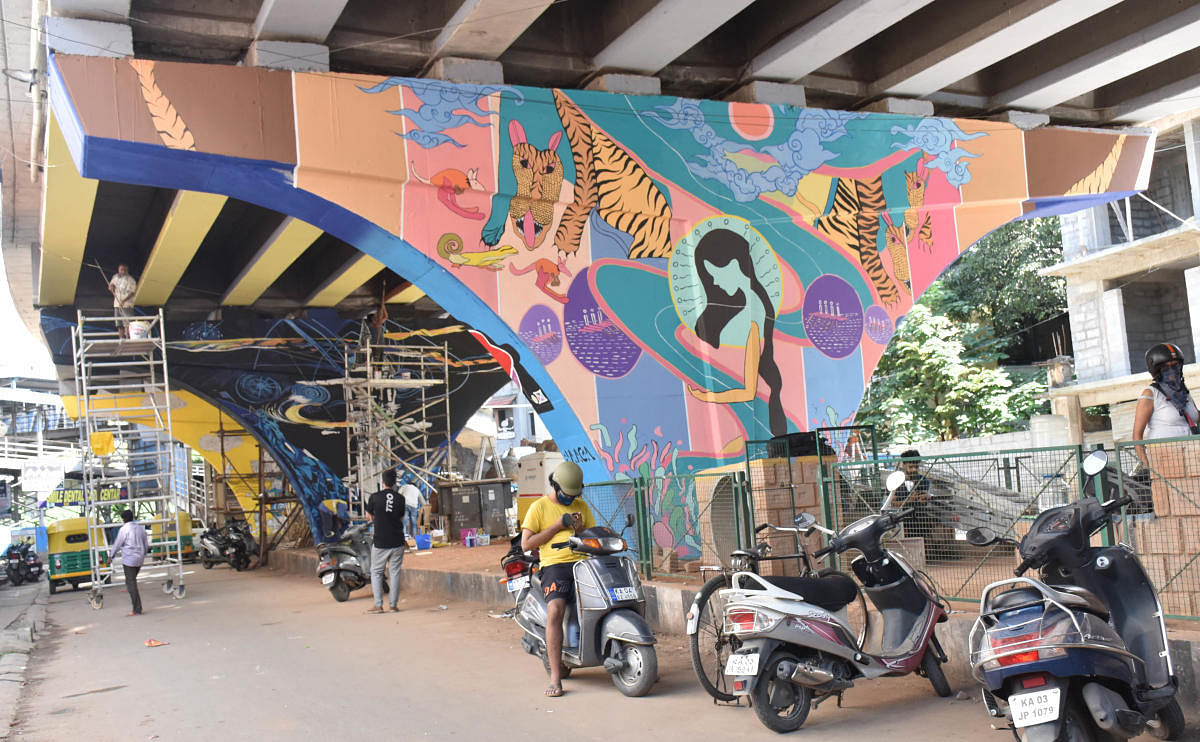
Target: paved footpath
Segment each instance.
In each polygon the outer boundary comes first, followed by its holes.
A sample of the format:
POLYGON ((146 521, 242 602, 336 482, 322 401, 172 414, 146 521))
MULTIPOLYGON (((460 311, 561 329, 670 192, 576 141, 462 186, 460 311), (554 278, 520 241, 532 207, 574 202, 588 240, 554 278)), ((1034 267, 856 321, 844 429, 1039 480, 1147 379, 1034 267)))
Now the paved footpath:
MULTIPOLYGON (((338 604, 311 578, 280 575, 267 570, 238 573, 221 566, 187 573, 188 597, 176 602, 160 592, 161 578, 149 574, 142 588, 147 614, 127 618, 128 602, 121 586, 107 589, 103 610, 90 609, 84 591, 46 596, 48 622, 29 661, 29 673, 9 739, 48 741, 86 738, 90 742, 146 740, 447 739, 478 740, 537 739, 605 740, 622 739, 778 739, 745 707, 716 707, 696 684, 682 637, 660 636, 660 681, 648 697, 632 700, 620 695, 602 669, 580 671, 566 682, 567 695, 553 700, 541 696, 547 681, 539 661, 519 651, 519 633, 511 620, 490 618, 487 608, 466 602, 442 606, 432 597, 407 593, 400 614, 367 615, 368 591, 356 591, 347 603, 338 604), (148 638, 167 644, 147 648, 148 638)), ((846 708, 838 709, 832 701, 815 710, 797 737, 832 742, 871 739, 906 742, 948 739, 970 742, 1011 738, 993 730, 972 690, 969 700, 937 699, 924 679, 914 677, 861 684, 846 694, 846 708)))

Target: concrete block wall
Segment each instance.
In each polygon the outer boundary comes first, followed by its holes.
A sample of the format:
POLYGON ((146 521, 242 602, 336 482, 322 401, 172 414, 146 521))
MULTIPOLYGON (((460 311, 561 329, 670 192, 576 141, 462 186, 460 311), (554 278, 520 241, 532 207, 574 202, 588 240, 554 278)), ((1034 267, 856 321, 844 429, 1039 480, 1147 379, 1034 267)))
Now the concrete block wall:
POLYGON ((1159 342, 1170 342, 1179 346, 1187 359, 1194 359, 1194 347, 1188 293, 1183 274, 1177 271, 1161 273, 1161 280, 1152 283, 1142 282, 1129 284, 1122 288, 1130 373, 1138 373, 1145 370, 1144 355, 1148 348, 1159 342))
POLYGON ((1102 314, 1103 286, 1101 281, 1068 282, 1066 291, 1072 338, 1076 379, 1082 382, 1102 379, 1110 376, 1102 332, 1102 314))

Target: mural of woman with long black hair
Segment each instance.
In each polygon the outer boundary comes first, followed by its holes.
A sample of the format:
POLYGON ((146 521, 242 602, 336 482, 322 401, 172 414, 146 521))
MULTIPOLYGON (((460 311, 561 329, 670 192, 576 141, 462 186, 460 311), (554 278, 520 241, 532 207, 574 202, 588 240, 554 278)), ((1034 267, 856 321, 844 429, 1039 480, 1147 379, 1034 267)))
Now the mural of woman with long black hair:
POLYGON ((743 346, 745 350, 741 387, 718 390, 689 387, 689 393, 700 401, 724 404, 748 403, 756 399, 760 380, 768 386, 768 426, 772 435, 786 434, 788 425, 781 398, 782 376, 774 356, 774 327, 782 283, 776 258, 761 236, 747 223, 730 217, 709 220, 688 237, 699 235, 692 245, 686 237, 677 247, 671 262, 673 290, 682 319, 690 325, 700 339, 714 348, 743 346))

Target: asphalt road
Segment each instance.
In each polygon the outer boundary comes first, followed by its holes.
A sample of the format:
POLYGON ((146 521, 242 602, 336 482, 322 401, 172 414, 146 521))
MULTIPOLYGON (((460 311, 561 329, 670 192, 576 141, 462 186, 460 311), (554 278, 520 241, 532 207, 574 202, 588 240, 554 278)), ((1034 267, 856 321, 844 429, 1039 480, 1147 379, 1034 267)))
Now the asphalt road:
MULTIPOLYGON (((30 659, 30 675, 10 738, 28 740, 128 740, 465 739, 675 740, 776 739, 746 707, 715 706, 696 684, 682 637, 660 637, 660 681, 648 697, 634 700, 621 696, 602 669, 579 671, 564 684, 568 694, 555 700, 542 697, 546 681, 540 662, 520 651, 517 626, 475 604, 451 603, 442 609, 433 597, 407 594, 400 614, 367 615, 368 591, 358 590, 347 603, 337 604, 315 580, 254 571, 239 574, 224 566, 187 573, 188 597, 178 602, 161 593, 161 577, 148 576, 141 587, 147 614, 128 618, 128 599, 121 587, 107 589, 104 609, 92 610, 83 591, 48 596, 48 628, 30 659), (148 638, 167 644, 147 648, 148 638)), ((940 739, 997 741, 1011 737, 993 731, 972 688, 968 700, 938 699, 923 678, 913 677, 860 684, 845 694, 846 708, 838 709, 832 701, 813 711, 798 737, 832 742, 871 739, 906 742, 940 739)))

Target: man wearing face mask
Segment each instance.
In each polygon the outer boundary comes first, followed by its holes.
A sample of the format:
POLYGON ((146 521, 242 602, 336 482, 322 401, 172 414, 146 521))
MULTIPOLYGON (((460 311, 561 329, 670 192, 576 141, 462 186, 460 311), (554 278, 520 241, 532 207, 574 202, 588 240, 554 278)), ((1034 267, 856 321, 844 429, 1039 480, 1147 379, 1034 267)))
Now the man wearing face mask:
POLYGON ((579 466, 572 462, 563 462, 556 467, 549 480, 554 492, 538 499, 530 507, 522 524, 522 549, 526 551, 539 548, 541 583, 547 604, 546 642, 551 681, 544 695, 555 697, 563 695, 561 681, 561 655, 563 639, 563 618, 574 591, 573 563, 587 557, 565 548, 555 549, 552 544, 566 541, 571 535, 595 526, 594 517, 588 505, 579 497, 583 488, 583 474, 579 466))
MULTIPOLYGON (((1154 380, 1141 394, 1136 407, 1132 439, 1137 440, 1183 437, 1200 432, 1200 412, 1192 398, 1183 378, 1184 359, 1181 351, 1175 344, 1161 343, 1150 348, 1145 355, 1147 368, 1154 380)), ((1147 480, 1148 462, 1145 446, 1136 446, 1135 451, 1140 463, 1134 474, 1135 480, 1140 476, 1147 480)))

